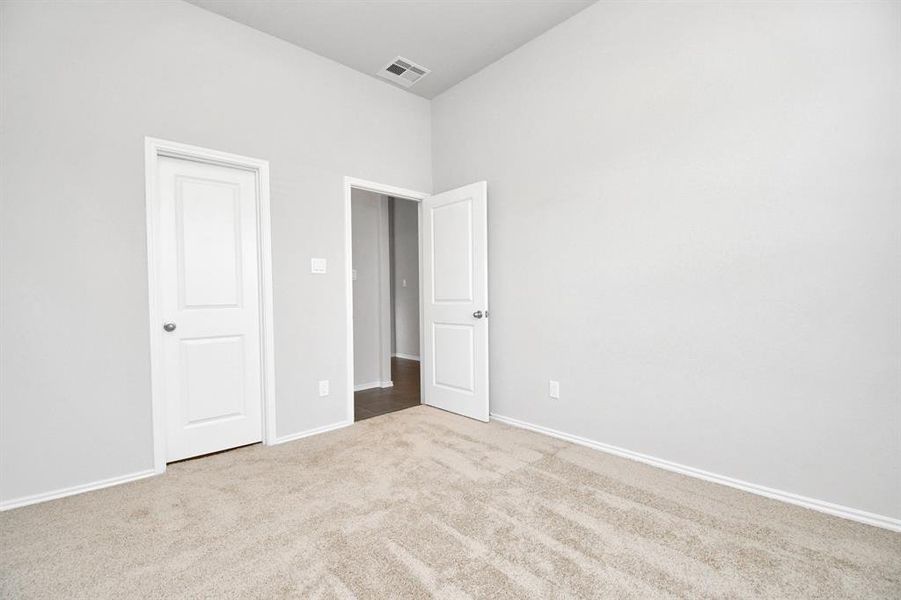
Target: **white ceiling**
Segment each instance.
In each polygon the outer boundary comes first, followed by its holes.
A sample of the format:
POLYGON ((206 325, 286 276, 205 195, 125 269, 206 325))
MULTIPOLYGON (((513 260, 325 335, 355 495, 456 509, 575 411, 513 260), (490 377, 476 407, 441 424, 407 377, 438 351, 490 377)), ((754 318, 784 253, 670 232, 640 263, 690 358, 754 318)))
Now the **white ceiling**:
POLYGON ((187 0, 191 3, 302 47, 372 76, 399 54, 433 71, 407 91, 428 98, 432 98, 591 4, 594 0, 332 0, 187 0))

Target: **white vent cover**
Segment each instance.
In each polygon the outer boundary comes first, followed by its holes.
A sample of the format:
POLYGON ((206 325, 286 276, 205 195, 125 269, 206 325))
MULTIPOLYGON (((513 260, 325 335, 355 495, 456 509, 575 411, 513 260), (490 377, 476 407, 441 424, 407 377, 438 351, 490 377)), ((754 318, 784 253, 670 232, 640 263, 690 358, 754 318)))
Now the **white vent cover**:
POLYGON ((404 87, 410 87, 428 74, 430 70, 402 57, 398 56, 377 73, 379 76, 404 87))

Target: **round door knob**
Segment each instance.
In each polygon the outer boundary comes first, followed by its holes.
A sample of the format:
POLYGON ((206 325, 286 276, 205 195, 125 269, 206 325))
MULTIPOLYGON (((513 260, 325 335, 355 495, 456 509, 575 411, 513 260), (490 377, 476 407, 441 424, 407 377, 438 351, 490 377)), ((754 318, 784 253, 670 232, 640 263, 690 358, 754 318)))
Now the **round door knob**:
POLYGON ((474 312, 472 316, 477 319, 481 319, 484 316, 482 311, 480 310, 478 310, 474 312))
POLYGON ((163 328, 166 332, 171 332, 175 330, 176 328, 176 324, 172 322, 166 322, 168 323, 164 323, 163 328))

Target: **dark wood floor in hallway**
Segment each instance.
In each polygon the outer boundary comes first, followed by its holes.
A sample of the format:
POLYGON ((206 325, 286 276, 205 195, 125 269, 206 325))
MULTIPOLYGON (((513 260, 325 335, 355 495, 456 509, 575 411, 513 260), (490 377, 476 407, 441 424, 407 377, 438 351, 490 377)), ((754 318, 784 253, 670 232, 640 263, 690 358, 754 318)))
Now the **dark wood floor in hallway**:
POLYGON ((393 357, 391 363, 393 387, 387 388, 377 388, 355 392, 354 397, 354 407, 355 421, 358 421, 420 405, 420 365, 418 361, 393 357))

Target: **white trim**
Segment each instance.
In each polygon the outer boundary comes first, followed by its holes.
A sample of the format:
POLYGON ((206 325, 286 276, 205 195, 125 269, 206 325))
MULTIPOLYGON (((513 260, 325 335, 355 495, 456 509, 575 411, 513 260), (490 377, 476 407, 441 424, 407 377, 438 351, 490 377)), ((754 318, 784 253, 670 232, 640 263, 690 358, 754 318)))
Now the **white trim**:
POLYGON ((393 381, 376 381, 353 385, 354 392, 362 391, 370 389, 379 388, 388 388, 393 387, 393 381))
POLYGON ((159 229, 157 178, 159 156, 165 156, 255 171, 258 190, 258 244, 260 267, 260 307, 262 414, 262 441, 266 446, 275 443, 276 422, 273 320, 270 194, 268 161, 145 136, 145 195, 147 231, 149 314, 154 455, 154 472, 163 473, 166 468, 165 429, 162 360, 161 314, 159 292, 159 280, 156 242, 159 229))
POLYGON ((361 384, 357 384, 353 386, 354 392, 377 388, 381 387, 381 381, 372 381, 374 382, 369 382, 361 384))
POLYGON ((402 353, 395 353, 391 356, 407 360, 420 361, 420 355, 414 355, 402 353))
MULTIPOLYGON (((349 424, 354 422, 354 391, 360 391, 355 389, 354 380, 353 323, 352 242, 352 208, 351 195, 354 188, 418 202, 430 196, 430 194, 345 176, 344 181, 345 258, 345 278, 346 342, 347 372, 346 376, 347 400, 347 412, 349 424)), ((422 317, 422 296, 421 278, 422 269, 421 258, 422 246, 420 238, 420 321, 422 317)), ((420 344, 422 344, 422 327, 420 327, 420 344)))
POLYGON ((127 475, 110 478, 90 483, 73 486, 49 492, 26 496, 0 502, 0 511, 4 511, 57 499, 114 486, 150 477, 158 474, 154 468, 127 475))
POLYGON ((382 196, 379 200, 379 206, 377 226, 378 280, 378 288, 377 292, 379 313, 378 323, 379 337, 379 376, 385 381, 391 378, 391 325, 393 318, 391 311, 391 290, 393 283, 391 279, 390 218, 388 197, 382 196))
POLYGON ((491 419, 509 425, 543 434, 624 458, 640 462, 669 471, 708 481, 831 515, 890 530, 901 532, 901 519, 894 518, 864 511, 728 477, 603 443, 501 415, 491 413, 491 419))
POLYGON ((275 445, 293 441, 331 431, 343 428, 354 424, 352 420, 350 421, 343 421, 293 434, 275 438, 272 444, 275 445))
MULTIPOLYGON (((423 202, 419 202, 419 209, 417 212, 417 232, 418 254, 418 273, 419 281, 418 285, 419 295, 419 349, 423 357, 427 356, 424 346, 425 341, 424 310, 425 303, 424 298, 423 284, 424 280, 424 255, 423 232, 423 202)), ((427 404, 430 397, 430 390, 425 384, 425 370, 422 363, 426 360, 422 360, 420 366, 420 404, 427 404)))

